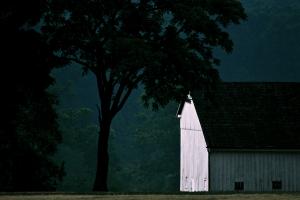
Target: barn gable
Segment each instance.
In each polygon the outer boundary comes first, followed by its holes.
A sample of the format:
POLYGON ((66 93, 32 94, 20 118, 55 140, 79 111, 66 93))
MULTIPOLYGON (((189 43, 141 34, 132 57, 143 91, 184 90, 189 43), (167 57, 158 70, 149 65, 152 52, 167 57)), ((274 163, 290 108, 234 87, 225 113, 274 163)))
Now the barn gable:
POLYGON ((177 117, 181 118, 180 119, 180 127, 183 129, 193 130, 198 131, 202 131, 202 130, 198 116, 191 96, 189 95, 188 95, 186 100, 181 103, 178 109, 177 113, 177 117))
POLYGON ((195 107, 192 99, 190 95, 188 95, 187 99, 180 105, 178 110, 177 115, 180 119, 180 145, 181 143, 180 150, 181 154, 180 165, 180 191, 208 191, 208 155, 207 146, 204 137, 202 129, 195 107))

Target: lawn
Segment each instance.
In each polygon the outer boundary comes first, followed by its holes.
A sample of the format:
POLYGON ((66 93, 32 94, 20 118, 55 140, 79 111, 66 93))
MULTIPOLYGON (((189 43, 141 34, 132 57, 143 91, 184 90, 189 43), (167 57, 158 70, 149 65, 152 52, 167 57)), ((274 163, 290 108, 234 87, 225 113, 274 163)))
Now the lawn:
POLYGON ((300 200, 300 193, 296 194, 290 193, 292 194, 218 194, 212 195, 208 194, 198 195, 188 195, 184 194, 180 195, 96 195, 90 194, 86 195, 78 194, 16 194, 18 195, 12 194, 0 194, 0 200, 300 200))

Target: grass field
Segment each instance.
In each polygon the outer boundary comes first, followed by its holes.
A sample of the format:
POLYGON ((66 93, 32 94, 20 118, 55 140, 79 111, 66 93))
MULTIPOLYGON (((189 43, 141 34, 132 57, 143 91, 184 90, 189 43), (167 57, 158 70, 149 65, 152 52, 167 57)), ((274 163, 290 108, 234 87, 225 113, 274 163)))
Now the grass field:
POLYGON ((66 194, 16 194, 18 195, 12 194, 0 194, 0 200, 300 200, 300 194, 223 194, 211 195, 207 194, 199 195, 184 195, 186 194, 180 195, 144 195, 96 195, 66 194))

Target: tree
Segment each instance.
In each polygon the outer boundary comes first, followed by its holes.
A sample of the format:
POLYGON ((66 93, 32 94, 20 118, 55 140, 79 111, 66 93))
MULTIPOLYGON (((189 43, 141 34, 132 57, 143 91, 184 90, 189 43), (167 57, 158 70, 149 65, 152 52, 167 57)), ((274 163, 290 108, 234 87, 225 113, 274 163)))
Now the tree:
POLYGON ((170 103, 165 107, 154 113, 148 109, 143 109, 142 102, 138 101, 140 96, 134 92, 131 96, 124 109, 128 110, 132 109, 132 112, 128 113, 121 112, 128 117, 119 115, 117 120, 122 122, 120 118, 123 118, 125 124, 129 122, 125 121, 129 118, 131 123, 124 127, 118 124, 111 129, 110 138, 110 165, 109 182, 110 190, 114 191, 139 192, 177 192, 179 186, 180 170, 179 160, 180 162, 180 144, 178 138, 180 131, 177 124, 178 120, 175 116, 178 104, 174 102, 170 103), (130 113, 136 113, 131 116, 130 113))
POLYGON ((107 191, 108 153, 108 142, 111 123, 116 114, 121 110, 132 91, 140 85, 144 87, 144 93, 142 98, 146 106, 156 109, 160 106, 164 106, 173 100, 179 100, 188 90, 210 84, 218 79, 218 74, 214 66, 220 62, 213 54, 213 47, 220 47, 227 52, 231 52, 233 44, 224 28, 233 23, 237 24, 247 17, 239 0, 112 0, 108 1, 100 0, 48 0, 48 9, 45 15, 45 25, 42 30, 48 35, 49 43, 55 55, 68 61, 81 64, 84 73, 91 72, 96 76, 100 102, 99 109, 99 120, 100 130, 99 135, 97 171, 94 186, 95 191, 107 191))
POLYGON ((61 141, 61 137, 56 120, 56 114, 53 107, 56 102, 55 97, 48 93, 46 90, 53 81, 49 74, 52 68, 57 65, 56 59, 51 55, 42 37, 38 32, 34 30, 35 26, 39 21, 41 16, 41 5, 39 0, 20 1, 14 0, 12 1, 1 1, 0 6, 0 17, 1 31, 0 35, 1 63, 1 71, 0 88, 2 93, 1 100, 0 153, 0 191, 14 191, 51 190, 55 189, 57 182, 63 177, 63 167, 53 161, 52 157, 55 152, 57 144, 61 141))

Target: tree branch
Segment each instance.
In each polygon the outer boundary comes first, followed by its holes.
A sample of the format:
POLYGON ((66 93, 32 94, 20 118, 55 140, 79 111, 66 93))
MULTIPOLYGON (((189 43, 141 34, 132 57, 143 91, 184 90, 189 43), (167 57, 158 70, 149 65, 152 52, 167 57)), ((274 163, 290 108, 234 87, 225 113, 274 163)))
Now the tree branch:
MULTIPOLYGON (((120 99, 121 98, 127 82, 129 81, 129 76, 130 78, 131 73, 127 73, 120 81, 118 89, 116 93, 113 98, 113 103, 111 107, 111 110, 116 113, 117 113, 118 103, 119 105, 120 99)), ((116 82, 113 82, 113 87, 115 87, 115 85, 116 85, 118 81, 114 81, 116 82)))
POLYGON ((119 101, 120 101, 120 99, 125 88, 125 83, 124 82, 120 83, 120 84, 116 94, 113 98, 113 103, 111 107, 111 110, 114 112, 117 110, 119 101))
POLYGON ((100 106, 98 104, 96 105, 98 112, 98 117, 99 125, 101 123, 102 119, 102 114, 100 106))
POLYGON ((137 77, 135 81, 134 80, 131 86, 127 88, 127 92, 124 94, 123 98, 119 100, 119 104, 118 105, 116 108, 116 109, 113 113, 114 115, 118 113, 123 107, 125 104, 125 103, 130 95, 132 91, 142 79, 142 76, 141 75, 137 77))
POLYGON ((105 89, 103 81, 101 79, 100 74, 96 73, 95 76, 96 74, 97 84, 98 92, 100 101, 101 111, 104 112, 105 112, 105 109, 103 109, 105 106, 105 89))

